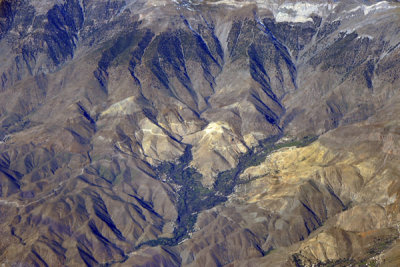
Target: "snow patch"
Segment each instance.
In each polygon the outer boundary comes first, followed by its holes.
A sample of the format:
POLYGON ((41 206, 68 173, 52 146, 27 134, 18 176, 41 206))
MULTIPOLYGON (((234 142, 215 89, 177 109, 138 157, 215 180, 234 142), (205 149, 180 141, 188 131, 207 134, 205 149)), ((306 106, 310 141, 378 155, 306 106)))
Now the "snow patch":
POLYGON ((349 29, 341 30, 339 33, 343 35, 349 35, 353 33, 357 33, 356 30, 358 29, 354 28, 351 28, 353 29, 349 29))
POLYGON ((351 28, 353 29, 347 29, 340 31, 340 34, 347 35, 353 34, 354 33, 358 34, 357 38, 355 39, 366 39, 364 38, 371 40, 375 39, 374 38, 373 36, 366 34, 360 34, 358 33, 356 28, 351 28))
POLYGON ((370 40, 374 39, 374 37, 370 35, 364 34, 362 34, 358 36, 357 39, 362 39, 366 38, 370 40))
POLYGON ((326 4, 328 3, 319 4, 304 2, 298 2, 296 3, 287 3, 280 5, 278 9, 273 11, 275 18, 276 22, 283 22, 302 23, 312 21, 311 15, 315 15, 322 16, 328 12, 334 9, 336 5, 334 4, 326 4))
MULTIPOLYGON (((312 22, 312 15, 315 15, 325 17, 334 12, 334 10, 338 4, 337 3, 309 2, 310 1, 287 2, 272 0, 227 0, 211 1, 199 0, 195 1, 191 0, 170 0, 180 6, 188 8, 204 3, 211 5, 226 5, 234 8, 238 8, 252 4, 256 4, 259 8, 271 10, 277 22, 303 23, 308 22, 312 22)), ((350 10, 344 11, 344 13, 355 15, 354 13, 362 11, 366 15, 380 11, 391 9, 397 7, 387 1, 382 1, 375 4, 369 5, 360 5, 350 10)))
POLYGON ((396 7, 392 5, 386 1, 383 1, 369 6, 365 5, 362 5, 348 11, 347 12, 347 13, 351 13, 358 12, 360 9, 364 14, 365 15, 369 15, 367 14, 373 13, 378 11, 382 11, 394 8, 396 7))

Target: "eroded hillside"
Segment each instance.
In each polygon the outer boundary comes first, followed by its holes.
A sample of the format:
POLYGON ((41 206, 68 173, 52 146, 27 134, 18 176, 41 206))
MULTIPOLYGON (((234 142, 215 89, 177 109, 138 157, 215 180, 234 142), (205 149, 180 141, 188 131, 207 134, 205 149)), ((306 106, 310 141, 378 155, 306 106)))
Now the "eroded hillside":
POLYGON ((275 0, 221 1, 68 0, 64 1, 6 0, 0 2, 0 177, 0 262, 6 266, 95 266, 103 265, 146 266, 339 266, 374 264, 397 267, 400 253, 398 243, 399 207, 399 109, 400 5, 394 1, 279 1, 275 0))

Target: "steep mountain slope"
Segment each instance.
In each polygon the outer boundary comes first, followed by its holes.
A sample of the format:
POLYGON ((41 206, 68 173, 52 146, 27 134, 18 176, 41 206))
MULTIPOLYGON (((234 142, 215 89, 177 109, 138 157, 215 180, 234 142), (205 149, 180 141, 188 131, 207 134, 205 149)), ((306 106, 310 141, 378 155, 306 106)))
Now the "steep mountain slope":
POLYGON ((292 266, 368 264, 395 266, 398 262, 399 189, 399 111, 400 5, 394 1, 282 1, 272 0, 226 1, 65 0, 1 0, 0 5, 0 223, 0 263, 10 266, 94 266, 103 265, 140 266, 292 266))

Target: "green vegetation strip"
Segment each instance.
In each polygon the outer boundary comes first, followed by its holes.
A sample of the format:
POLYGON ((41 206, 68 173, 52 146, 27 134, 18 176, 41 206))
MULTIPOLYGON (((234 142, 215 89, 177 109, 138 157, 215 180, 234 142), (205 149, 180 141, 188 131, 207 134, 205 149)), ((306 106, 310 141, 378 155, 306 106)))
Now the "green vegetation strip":
POLYGON ((280 135, 269 138, 263 141, 256 147, 241 155, 239 162, 236 168, 219 173, 212 189, 205 188, 201 183, 202 175, 193 168, 188 166, 192 160, 191 146, 187 146, 184 154, 175 163, 167 162, 162 163, 157 169, 157 178, 167 177, 167 182, 174 184, 179 185, 178 198, 177 204, 178 214, 177 225, 174 231, 172 238, 160 238, 143 242, 136 247, 139 248, 145 245, 152 246, 164 245, 169 246, 175 246, 184 239, 189 237, 189 233, 193 231, 194 225, 197 219, 197 214, 202 211, 206 210, 226 201, 228 196, 232 193, 236 185, 243 182, 239 181, 240 174, 248 167, 258 165, 263 162, 270 153, 280 148, 294 146, 305 146, 316 140, 318 137, 306 137, 300 140, 276 144, 281 137, 280 135))

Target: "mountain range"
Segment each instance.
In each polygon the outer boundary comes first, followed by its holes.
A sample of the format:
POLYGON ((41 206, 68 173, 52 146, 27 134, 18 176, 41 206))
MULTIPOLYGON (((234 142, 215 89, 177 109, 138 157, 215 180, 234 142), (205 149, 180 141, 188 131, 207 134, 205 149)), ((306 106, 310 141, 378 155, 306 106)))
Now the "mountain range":
POLYGON ((400 5, 398 1, 348 0, 191 0, 0 0, 0 265, 8 266, 400 266, 400 5))

